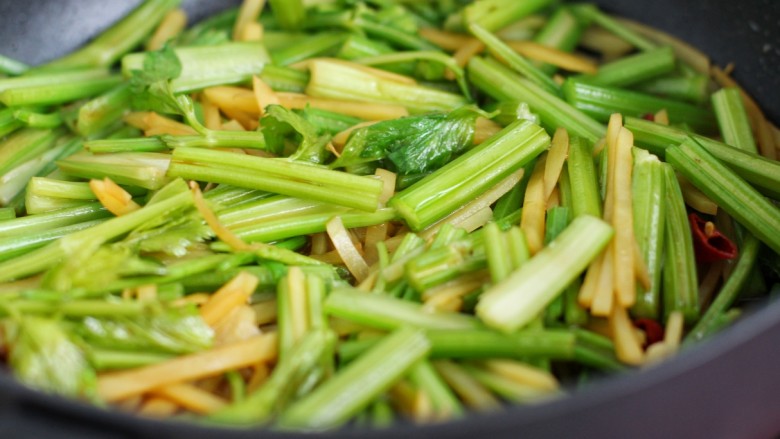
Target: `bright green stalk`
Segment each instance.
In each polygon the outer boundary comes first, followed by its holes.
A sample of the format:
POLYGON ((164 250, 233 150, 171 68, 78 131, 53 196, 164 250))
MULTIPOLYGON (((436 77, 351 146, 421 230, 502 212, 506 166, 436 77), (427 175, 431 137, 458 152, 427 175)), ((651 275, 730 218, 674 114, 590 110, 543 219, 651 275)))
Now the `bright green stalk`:
POLYGON ((163 152, 169 149, 165 142, 158 137, 144 137, 140 138, 104 139, 98 139, 85 141, 83 145, 85 150, 95 154, 110 153, 123 153, 127 152, 131 153, 146 152, 163 152))
POLYGON ((268 380, 257 390, 241 401, 218 411, 209 417, 209 421, 222 424, 239 425, 256 425, 268 423, 275 416, 282 412, 289 403, 295 399, 297 393, 303 385, 307 384, 307 379, 320 368, 324 357, 332 353, 335 337, 331 331, 318 330, 309 332, 291 348, 288 355, 279 361, 268 380))
POLYGON ((470 150, 409 188, 395 195, 389 202, 407 222, 413 230, 421 230, 437 221, 486 191, 537 156, 549 145, 549 136, 538 126, 526 121, 516 121, 480 145, 470 150))
POLYGON ((508 276, 514 268, 512 262, 509 252, 508 243, 505 238, 504 234, 496 223, 491 222, 484 226, 485 242, 485 250, 487 257, 488 265, 493 283, 499 282, 508 276))
POLYGON ((21 278, 44 271, 59 262, 75 249, 82 247, 87 243, 97 245, 123 235, 140 225, 159 216, 179 209, 191 202, 191 194, 182 181, 171 183, 183 187, 183 191, 171 197, 125 215, 117 217, 91 228, 68 235, 41 248, 17 258, 0 263, 0 282, 21 278))
POLYGON ((416 386, 424 391, 429 397, 437 414, 445 419, 450 419, 461 416, 465 413, 462 405, 455 395, 430 362, 426 360, 422 360, 414 366, 410 372, 410 379, 416 386))
POLYGON ((90 362, 97 371, 116 370, 127 369, 141 367, 159 363, 171 359, 173 356, 169 354, 117 351, 101 349, 91 349, 88 354, 88 358, 90 362))
MULTIPOLYGON (((547 211, 547 216, 544 241, 545 245, 550 245, 566 228, 570 221, 570 210, 568 207, 558 206, 552 208, 547 211)), ((560 295, 554 298, 546 308, 544 312, 544 316, 545 322, 553 323, 559 320, 563 316, 564 308, 564 296, 560 295)), ((569 291, 569 286, 567 286, 565 291, 569 291)))
POLYGON ((667 110, 671 122, 685 122, 698 131, 706 133, 711 132, 716 126, 715 119, 710 111, 684 103, 656 97, 637 92, 585 83, 570 78, 564 84, 562 88, 565 99, 571 104, 599 121, 606 122, 612 114, 617 113, 633 117, 641 117, 647 114, 654 114, 663 109, 667 110))
POLYGON ((609 242, 613 232, 611 227, 599 219, 589 216, 581 216, 574 220, 571 224, 551 245, 546 247, 504 281, 492 287, 483 294, 477 307, 477 314, 486 324, 507 332, 513 331, 527 324, 572 281, 603 248, 609 242))
POLYGON ((332 291, 325 301, 325 310, 329 315, 341 318, 378 329, 391 330, 406 326, 427 329, 472 329, 480 327, 479 322, 473 317, 458 313, 432 313, 425 310, 422 305, 384 295, 372 294, 350 289, 341 288, 332 291))
POLYGON ((56 141, 64 132, 59 130, 28 128, 18 131, 11 136, 3 140, 0 144, 0 175, 3 175, 19 165, 37 157, 53 147, 56 141))
POLYGON ((761 246, 759 240, 751 234, 747 234, 740 251, 739 259, 729 277, 712 303, 696 325, 686 337, 686 343, 699 341, 711 335, 720 329, 719 320, 728 312, 729 308, 743 290, 756 263, 761 246))
POLYGON ((283 428, 299 428, 315 430, 337 427, 346 423, 404 375, 419 361, 427 355, 431 347, 423 331, 405 328, 394 332, 357 359, 342 369, 319 387, 293 404, 280 418, 279 426, 283 428))
POLYGON ((245 131, 207 130, 204 135, 188 135, 182 136, 164 135, 160 139, 169 148, 233 148, 266 149, 265 139, 261 132, 257 131, 245 131))
POLYGON ((269 64, 264 67, 260 76, 263 81, 276 91, 302 93, 305 91, 309 78, 308 72, 293 69, 288 67, 278 66, 269 64))
POLYGON ((590 146, 582 139, 578 137, 570 137, 569 156, 567 162, 567 171, 572 192, 572 217, 575 218, 584 215, 588 215, 596 217, 601 217, 601 198, 599 194, 598 183, 592 152, 590 146))
POLYGON ((182 178, 221 183, 278 193, 286 195, 336 204, 372 212, 378 208, 378 198, 382 189, 381 181, 366 177, 358 176, 319 167, 314 165, 286 160, 246 156, 228 152, 195 148, 177 148, 172 154, 173 159, 168 170, 168 175, 182 178))
POLYGON ((34 88, 59 83, 84 82, 92 80, 104 79, 111 76, 110 71, 104 68, 93 68, 74 71, 42 73, 38 74, 11 78, 4 78, 0 79, 0 92, 16 89, 21 89, 34 88))
POLYGON ((0 110, 0 137, 4 137, 23 127, 25 124, 14 117, 15 109, 11 108, 4 108, 0 110))
POLYGON ((103 77, 75 80, 68 82, 54 82, 43 85, 38 85, 19 88, 8 88, 0 93, 0 101, 7 106, 28 106, 61 104, 97 95, 118 85, 122 80, 120 76, 107 74, 103 77))
POLYGON ((31 128, 58 128, 63 122, 63 118, 59 112, 47 113, 42 113, 26 109, 19 109, 14 111, 14 117, 27 126, 31 128))
POLYGON ((750 123, 739 90, 735 88, 724 88, 713 94, 712 99, 713 108, 725 143, 740 149, 753 153, 757 153, 758 151, 751 129, 750 123))
POLYGON ((9 207, 4 207, 0 208, 0 221, 10 220, 11 219, 15 219, 16 217, 16 213, 14 209, 9 207))
POLYGON ((573 11, 587 21, 591 21, 596 24, 611 32, 642 51, 649 51, 654 49, 658 46, 649 40, 623 25, 612 17, 600 10, 594 5, 584 4, 576 7, 573 11))
POLYGON ((469 24, 477 24, 489 31, 496 31, 549 5, 553 3, 551 0, 529 0, 520 2, 513 0, 481 0, 483 1, 474 2, 464 8, 462 12, 463 27, 468 27, 469 24))
POLYGON ((296 30, 302 27, 303 24, 306 17, 306 11, 304 6, 302 0, 269 0, 270 5, 274 16, 281 27, 286 30, 296 30))
POLYGON ((96 199, 96 197, 86 182, 72 182, 41 177, 34 177, 28 182, 25 194, 25 200, 26 209, 28 214, 36 214, 48 211, 55 210, 57 206, 72 207, 96 199))
POLYGON ((346 64, 323 60, 317 60, 310 63, 311 78, 306 93, 312 96, 335 99, 377 103, 401 105, 405 107, 412 113, 421 113, 437 111, 444 111, 448 112, 467 103, 466 99, 462 96, 419 85, 401 83, 377 76, 346 64))
POLYGON ((467 71, 473 84, 495 99, 526 102, 533 112, 537 113, 541 119, 541 123, 549 132, 553 132, 559 127, 565 127, 570 134, 582 137, 592 144, 596 142, 605 135, 606 130, 604 126, 557 96, 547 92, 533 83, 520 77, 496 60, 476 57, 469 62, 467 71))
POLYGON ((421 51, 432 50, 437 50, 436 46, 421 37, 407 32, 392 26, 379 23, 358 15, 348 27, 360 29, 369 36, 386 42, 394 46, 397 46, 409 50, 421 51))
POLYGON ((427 61, 439 64, 445 67, 453 73, 463 96, 471 100, 471 93, 467 84, 464 71, 455 61, 453 58, 439 51, 409 51, 407 52, 398 52, 362 58, 354 61, 360 64, 371 66, 392 64, 405 62, 422 61, 427 61))
POLYGON ((665 255, 663 270, 663 296, 664 322, 673 311, 680 311, 688 323, 694 322, 699 317, 698 284, 694 251, 689 222, 681 190, 677 181, 674 170, 671 166, 664 165, 666 217, 665 221, 663 246, 665 255))
POLYGON ((492 54, 506 63, 510 67, 547 92, 556 95, 560 95, 560 87, 552 78, 529 61, 519 54, 493 34, 476 24, 469 25, 469 31, 485 44, 492 54))
POLYGON ((345 210, 338 208, 331 208, 329 212, 314 213, 297 215, 293 217, 264 221, 255 225, 249 225, 233 229, 236 235, 249 242, 270 242, 297 236, 302 236, 325 231, 327 222, 335 216, 340 216, 346 228, 366 227, 380 224, 397 219, 397 214, 393 208, 381 208, 374 212, 370 213, 358 210, 345 210))
POLYGON ((633 132, 636 144, 647 149, 660 157, 664 157, 667 147, 680 144, 691 138, 701 145, 712 155, 762 192, 779 200, 780 197, 780 163, 752 153, 746 152, 709 138, 689 133, 683 130, 658 124, 640 119, 628 117, 625 121, 625 127, 633 132))
POLYGON ((705 75, 697 75, 693 76, 674 76, 662 77, 638 84, 632 88, 648 94, 663 96, 668 98, 690 102, 696 104, 701 104, 705 102, 709 99, 709 93, 708 89, 709 81, 709 77, 705 75))
POLYGON ((566 330, 523 330, 510 334, 504 334, 488 330, 447 330, 445 331, 428 331, 428 337, 431 343, 431 358, 468 359, 481 359, 502 358, 517 359, 538 358, 573 359, 576 338, 574 334, 566 330))
POLYGON ((78 112, 78 117, 76 123, 76 130, 83 136, 90 136, 114 124, 120 120, 122 116, 128 109, 131 95, 130 88, 128 84, 122 84, 114 88, 82 105, 78 112))
POLYGON ((724 210, 774 251, 780 253, 780 208, 764 197, 750 185, 728 168, 696 142, 689 141, 667 149, 667 161, 707 196, 714 201, 724 210))
POLYGON ((345 34, 339 33, 329 33, 327 34, 320 34, 311 36, 303 40, 272 52, 271 57, 275 66, 288 66, 311 58, 327 56, 341 46, 346 38, 345 34))
POLYGON ((76 224, 82 222, 103 218, 110 215, 100 203, 91 203, 80 206, 47 213, 22 217, 0 223, 0 237, 10 237, 24 235, 30 235, 44 232, 51 229, 76 224))
POLYGON ((12 259, 30 252, 47 244, 70 234, 91 228, 106 221, 111 214, 104 210, 102 215, 106 218, 85 221, 59 227, 51 228, 44 231, 18 236, 12 236, 0 237, 0 261, 12 259))
POLYGON ((22 62, 8 57, 0 54, 0 73, 8 75, 17 76, 22 74, 26 72, 30 67, 22 62))
POLYGON ((74 155, 57 162, 58 167, 65 174, 87 179, 100 179, 108 177, 118 184, 136 186, 152 190, 159 189, 170 181, 166 173, 170 160, 170 155, 159 153, 133 153, 127 152, 101 155, 83 154, 74 155))
MULTIPOLYGON (((183 47, 174 49, 182 67, 180 75, 171 81, 172 90, 176 93, 183 93, 218 85, 241 83, 250 80, 253 75, 260 75, 266 64, 270 63, 270 57, 262 44, 257 42, 231 42, 210 46, 183 47)), ((122 58, 122 73, 128 78, 134 70, 142 70, 146 52, 129 54, 122 58)))
POLYGON ((675 67, 675 55, 670 47, 663 47, 622 58, 600 66, 597 73, 592 75, 580 75, 576 79, 589 84, 601 86, 624 87, 645 81, 673 71, 675 67))
POLYGON ((29 180, 34 176, 47 174, 53 171, 53 163, 58 159, 72 154, 79 146, 76 141, 65 141, 56 146, 42 152, 37 156, 17 165, 0 176, 0 204, 5 205, 16 205, 16 203, 24 201, 24 190, 29 180))
POLYGON ((44 70, 64 70, 91 67, 109 67, 124 54, 139 45, 156 27, 169 11, 178 6, 181 0, 147 0, 124 18, 82 48, 62 58, 56 60, 40 68, 44 70))
POLYGON ((632 193, 633 197, 634 227, 637 242, 651 281, 650 288, 646 290, 640 285, 637 290, 636 302, 632 309, 632 313, 639 317, 658 319, 660 310, 661 273, 664 251, 664 235, 666 215, 666 195, 665 190, 666 184, 664 166, 655 156, 643 150, 635 149, 632 193))
MULTIPOLYGON (((534 36, 533 41, 546 46, 556 48, 566 52, 570 52, 574 50, 579 42, 585 27, 572 12, 570 8, 565 7, 558 7, 541 30, 534 36)), ((539 68, 547 74, 550 75, 556 72, 558 68, 550 64, 544 64, 539 68)))

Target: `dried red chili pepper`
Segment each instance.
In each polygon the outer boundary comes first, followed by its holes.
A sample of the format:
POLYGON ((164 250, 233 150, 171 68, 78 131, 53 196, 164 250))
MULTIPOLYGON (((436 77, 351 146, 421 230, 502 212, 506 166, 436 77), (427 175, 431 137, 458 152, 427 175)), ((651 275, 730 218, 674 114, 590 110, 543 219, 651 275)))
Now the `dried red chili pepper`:
POLYGON ((702 263, 710 263, 718 260, 731 259, 735 258, 738 253, 736 245, 724 235, 717 230, 712 222, 706 221, 693 212, 689 216, 697 262, 702 263))
POLYGON ((638 318, 632 323, 635 327, 641 330, 645 333, 645 341, 643 345, 644 349, 653 344, 664 339, 664 328, 656 321, 649 318, 638 318))
POLYGON ((655 115, 651 113, 647 113, 647 114, 642 115, 642 119, 653 122, 655 121, 655 115))

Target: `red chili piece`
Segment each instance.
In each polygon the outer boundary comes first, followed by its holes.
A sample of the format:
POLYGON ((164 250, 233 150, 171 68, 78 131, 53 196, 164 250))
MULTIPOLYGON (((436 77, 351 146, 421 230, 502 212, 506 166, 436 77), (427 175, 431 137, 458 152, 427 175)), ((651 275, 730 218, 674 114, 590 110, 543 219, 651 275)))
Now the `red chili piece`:
POLYGON ((645 341, 643 345, 644 349, 653 344, 664 339, 664 328, 656 321, 649 318, 638 318, 633 322, 634 326, 641 330, 645 333, 645 341))
POLYGON ((653 122, 655 121, 655 115, 651 113, 647 113, 642 116, 642 119, 653 122))
POLYGON ((710 263, 719 260, 736 258, 738 253, 736 245, 730 240, 716 229, 713 223, 706 221, 693 212, 689 216, 697 262, 702 263, 710 263))

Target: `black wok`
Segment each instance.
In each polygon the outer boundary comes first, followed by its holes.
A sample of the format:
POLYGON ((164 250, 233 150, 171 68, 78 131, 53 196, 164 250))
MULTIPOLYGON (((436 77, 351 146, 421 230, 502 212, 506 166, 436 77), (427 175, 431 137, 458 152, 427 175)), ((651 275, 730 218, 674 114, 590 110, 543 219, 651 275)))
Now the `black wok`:
MULTIPOLYGON (((528 407, 515 407, 490 415, 476 415, 446 424, 420 427, 399 425, 387 430, 368 432, 347 431, 327 434, 322 437, 429 438, 511 438, 771 438, 780 433, 780 302, 762 307, 706 343, 683 352, 679 357, 658 367, 611 378, 563 399, 528 407)), ((648 23, 678 36, 711 55, 717 63, 736 62, 736 77, 765 109, 770 120, 780 121, 780 0, 656 0, 652 2, 605 0, 598 2, 607 10, 648 23)), ((145 420, 34 392, 19 385, 7 374, 0 371, 0 437, 60 438, 65 437, 166 437, 191 439, 204 437, 237 438, 288 438, 309 436, 265 432, 215 429, 180 423, 145 420)), ((140 0, 1 0, 0 5, 0 53, 36 64, 73 50, 138 4, 140 0)), ((185 0, 183 5, 196 20, 239 1, 185 0)))

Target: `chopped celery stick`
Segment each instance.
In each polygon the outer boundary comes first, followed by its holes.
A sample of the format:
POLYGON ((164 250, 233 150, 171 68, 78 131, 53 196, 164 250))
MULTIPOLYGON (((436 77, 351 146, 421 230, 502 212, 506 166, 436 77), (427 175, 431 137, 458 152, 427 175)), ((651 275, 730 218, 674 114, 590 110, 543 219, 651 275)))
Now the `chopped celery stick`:
POLYGON ((153 190, 163 187, 169 180, 166 174, 170 161, 170 155, 166 154, 147 152, 128 152, 102 155, 95 155, 84 153, 71 156, 56 163, 61 171, 68 175, 90 179, 94 178, 99 179, 108 177, 117 184, 131 185, 153 190))
POLYGON ((430 344, 423 331, 406 328, 397 330, 384 338, 375 346, 345 367, 311 393, 301 398, 282 414, 279 421, 279 427, 287 429, 296 428, 311 430, 318 430, 337 427, 344 424, 366 407, 379 395, 385 391, 410 370, 418 361, 426 356, 430 349, 430 344))
MULTIPOLYGON (((181 64, 181 74, 171 81, 172 90, 176 93, 183 93, 202 89, 210 86, 239 83, 250 80, 253 75, 260 75, 265 67, 270 61, 270 57, 262 44, 255 42, 233 42, 212 46, 186 47, 173 49, 181 64)), ((147 53, 133 53, 122 58, 122 72, 128 78, 134 70, 141 70, 144 66, 144 59, 147 53)))
POLYGON ((555 297, 595 258, 611 239, 613 232, 610 226, 597 218, 589 216, 582 216, 575 219, 563 233, 508 278, 489 289, 483 294, 477 307, 477 314, 486 324, 506 332, 514 331, 530 322, 555 297))

